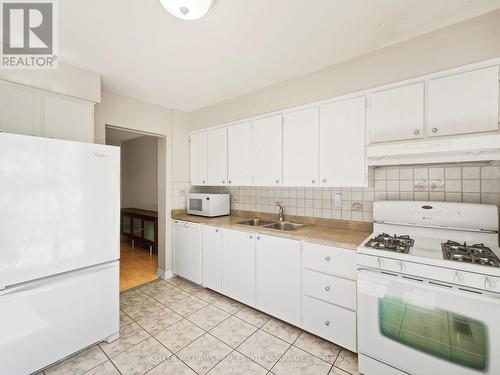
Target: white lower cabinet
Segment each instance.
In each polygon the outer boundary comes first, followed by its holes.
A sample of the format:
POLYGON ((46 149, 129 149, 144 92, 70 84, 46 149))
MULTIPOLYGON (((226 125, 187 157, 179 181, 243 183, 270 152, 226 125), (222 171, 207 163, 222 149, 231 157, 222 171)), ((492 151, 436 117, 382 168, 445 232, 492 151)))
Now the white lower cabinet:
POLYGON ((174 273, 186 279, 198 284, 201 284, 202 280, 202 254, 201 231, 201 225, 194 223, 175 220, 173 224, 173 269, 174 273))
POLYGON ((257 235, 256 258, 256 307, 261 310, 273 316, 297 326, 300 326, 301 320, 301 305, 300 276, 301 271, 300 258, 301 246, 299 241, 264 235, 257 235))
POLYGON ((222 232, 222 253, 221 282, 221 293, 250 306, 255 306, 255 235, 252 233, 224 228, 222 232))
POLYGON ((353 310, 356 310, 356 282, 354 281, 341 278, 309 270, 303 270, 303 293, 308 296, 338 305, 338 306, 353 310))
POLYGON ((306 296, 303 297, 303 315, 302 328, 318 336, 335 343, 354 352, 357 352, 356 333, 356 313, 352 311, 306 296))
POLYGON ((221 230, 219 227, 207 226, 202 226, 202 235, 203 277, 203 286, 212 289, 216 291, 220 291, 222 282, 221 273, 222 252, 221 245, 221 230))

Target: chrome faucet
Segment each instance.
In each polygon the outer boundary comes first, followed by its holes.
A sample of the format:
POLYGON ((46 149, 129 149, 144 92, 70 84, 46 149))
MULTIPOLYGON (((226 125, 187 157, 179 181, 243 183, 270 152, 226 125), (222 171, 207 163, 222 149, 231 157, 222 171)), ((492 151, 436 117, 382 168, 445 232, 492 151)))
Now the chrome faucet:
POLYGON ((280 207, 279 208, 279 221, 281 222, 285 220, 285 216, 284 214, 285 208, 280 201, 276 201, 276 206, 280 207))

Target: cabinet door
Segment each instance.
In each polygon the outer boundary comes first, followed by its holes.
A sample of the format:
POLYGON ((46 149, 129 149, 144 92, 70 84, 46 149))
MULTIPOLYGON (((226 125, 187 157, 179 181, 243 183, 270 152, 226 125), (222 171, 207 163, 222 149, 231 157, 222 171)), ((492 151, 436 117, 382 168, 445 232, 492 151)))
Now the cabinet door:
POLYGON ((208 180, 208 184, 212 186, 225 186, 227 181, 227 128, 219 128, 207 132, 207 148, 208 170, 207 174, 208 180))
POLYGON ((202 229, 203 267, 203 285, 208 288, 212 289, 216 291, 221 291, 221 284, 222 280, 221 275, 221 232, 220 228, 209 226, 203 226, 202 229))
POLYGON ((251 306, 255 306, 255 235, 248 232, 227 229, 223 229, 222 237, 223 247, 222 276, 222 292, 234 299, 251 306))
POLYGON ((277 186, 281 185, 282 175, 282 115, 280 114, 256 120, 253 126, 253 185, 258 186, 277 186))
POLYGON ((199 132, 197 133, 191 133, 190 140, 190 165, 191 185, 207 185, 207 169, 208 165, 207 160, 207 132, 199 132))
POLYGON ((1 83, 0 86, 0 130, 11 133, 38 136, 42 136, 41 119, 41 102, 42 98, 41 94, 36 91, 14 85, 1 83))
POLYGON ((283 184, 289 186, 318 186, 319 145, 319 107, 316 107, 285 114, 283 124, 283 184))
POLYGON ((374 93, 369 96, 369 107, 368 120, 369 138, 370 142, 378 142, 421 138, 423 135, 424 113, 424 83, 417 83, 409 85, 385 90, 374 93))
POLYGON ((131 222, 131 216, 123 214, 121 216, 121 231, 122 233, 131 234, 132 232, 131 227, 132 229, 131 222))
POLYGON ((294 325, 300 326, 301 298, 301 292, 300 287, 301 279, 300 250, 301 249, 299 241, 264 235, 257 235, 256 248, 256 278, 257 282, 256 293, 256 307, 261 310, 290 323, 294 325))
POLYGON ((230 126, 228 128, 228 185, 233 186, 248 186, 252 185, 252 126, 251 122, 247 122, 241 124, 230 126))
POLYGON ((498 94, 498 66, 494 66, 469 72, 461 73, 428 81, 428 136, 436 136, 489 131, 497 130, 499 109, 498 94))
POLYGON ((46 95, 43 99, 43 136, 51 138, 55 138, 69 140, 92 143, 94 140, 94 107, 93 103, 86 102, 59 96, 46 95))
POLYGON ((362 187, 366 186, 367 171, 365 149, 365 97, 350 99, 324 105, 321 108, 320 135, 320 180, 322 186, 353 187, 362 187))

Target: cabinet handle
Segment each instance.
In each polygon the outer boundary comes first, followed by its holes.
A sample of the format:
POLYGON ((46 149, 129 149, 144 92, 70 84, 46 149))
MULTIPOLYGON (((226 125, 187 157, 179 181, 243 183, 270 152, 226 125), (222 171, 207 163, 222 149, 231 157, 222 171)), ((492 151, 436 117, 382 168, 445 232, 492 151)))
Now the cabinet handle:
POLYGON ((316 179, 312 179, 312 183, 315 184, 316 183, 316 179))
POLYGON ((325 292, 326 290, 327 292, 330 290, 330 286, 326 286, 325 288, 325 292))
POLYGON ((279 180, 276 180, 277 185, 279 182, 279 180))
POLYGON ((259 236, 257 236, 257 240, 260 240, 262 238, 259 236))
POLYGON ((330 321, 325 321, 325 325, 328 326, 330 325, 330 321))
POLYGON ((223 181, 222 180, 222 184, 225 184, 227 182, 223 181))
POLYGON ((219 229, 216 229, 215 232, 218 233, 219 231, 219 229))
POLYGON ((326 256, 328 257, 325 257, 325 262, 330 262, 331 259, 330 256, 326 256))
POLYGON ((227 182, 230 184, 233 182, 230 180, 227 182))
POLYGON ((323 180, 323 183, 326 183, 327 181, 327 179, 325 177, 323 180))
POLYGON ((436 127, 432 128, 432 132, 435 133, 439 132, 438 131, 438 128, 434 128, 436 127))
POLYGON ((207 182, 204 180, 201 182, 204 184, 207 182))
POLYGON ((249 239, 253 239, 253 235, 251 235, 250 234, 249 239))
POLYGON ((413 132, 414 135, 417 135, 421 132, 417 129, 415 129, 413 132))

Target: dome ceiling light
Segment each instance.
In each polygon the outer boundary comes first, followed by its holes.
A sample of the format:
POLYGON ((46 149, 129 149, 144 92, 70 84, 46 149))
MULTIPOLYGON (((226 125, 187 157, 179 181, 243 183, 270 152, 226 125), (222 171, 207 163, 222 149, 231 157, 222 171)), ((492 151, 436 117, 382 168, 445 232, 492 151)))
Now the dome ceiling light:
POLYGON ((160 0, 161 3, 166 10, 173 15, 181 19, 186 20, 195 20, 200 18, 207 14, 207 13, 214 4, 215 0, 160 0))

